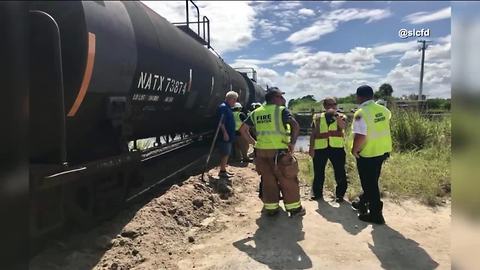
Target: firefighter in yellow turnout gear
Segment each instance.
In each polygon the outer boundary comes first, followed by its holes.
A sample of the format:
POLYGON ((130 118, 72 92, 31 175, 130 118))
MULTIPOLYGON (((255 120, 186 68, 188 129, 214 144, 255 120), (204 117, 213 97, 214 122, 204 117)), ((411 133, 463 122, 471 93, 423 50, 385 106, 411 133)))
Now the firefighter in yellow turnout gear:
POLYGON ((264 209, 267 214, 273 215, 279 212, 279 191, 282 191, 284 205, 286 210, 291 216, 298 215, 304 215, 305 211, 301 204, 300 199, 298 180, 298 164, 293 155, 295 143, 299 133, 299 125, 286 108, 281 104, 284 104, 283 93, 278 88, 274 87, 268 89, 265 96, 266 104, 256 109, 240 128, 241 135, 245 137, 249 143, 254 145, 256 153, 255 162, 257 171, 262 177, 262 199, 264 203, 264 209), (291 131, 290 142, 285 141, 287 132, 286 127, 287 123, 291 125, 291 131), (250 126, 254 126, 256 131, 257 141, 248 133, 250 126))

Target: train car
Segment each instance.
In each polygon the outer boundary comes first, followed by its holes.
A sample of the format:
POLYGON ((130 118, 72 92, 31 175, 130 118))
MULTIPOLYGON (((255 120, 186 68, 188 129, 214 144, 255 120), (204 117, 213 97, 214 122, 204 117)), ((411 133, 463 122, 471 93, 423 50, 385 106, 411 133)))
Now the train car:
MULTIPOLYGON (((30 84, 30 148, 32 199, 33 226, 38 233, 48 230, 65 221, 65 215, 70 215, 79 221, 87 219, 86 214, 93 215, 94 200, 100 197, 98 190, 122 194, 136 174, 132 172, 140 158, 139 153, 129 153, 128 142, 143 138, 172 134, 200 134, 214 129, 216 108, 223 99, 227 91, 233 90, 239 93, 239 100, 246 108, 253 102, 263 102, 264 90, 242 73, 236 71, 202 44, 140 2, 126 1, 31 1, 29 6, 30 84)), ((115 204, 122 200, 122 195, 113 195, 115 204)), ((109 203, 104 203, 108 211, 109 203)))
POLYGON ((252 81, 233 69, 201 44, 140 2, 95 1, 69 2, 33 2, 31 8, 31 87, 32 132, 38 136, 32 137, 33 160, 58 162, 58 156, 63 129, 61 122, 65 122, 65 140, 66 162, 77 163, 121 153, 127 141, 136 139, 181 132, 198 132, 212 127, 216 107, 229 89, 240 93, 240 102, 245 106, 262 95, 252 81), (59 32, 59 38, 55 32, 57 25, 59 32))

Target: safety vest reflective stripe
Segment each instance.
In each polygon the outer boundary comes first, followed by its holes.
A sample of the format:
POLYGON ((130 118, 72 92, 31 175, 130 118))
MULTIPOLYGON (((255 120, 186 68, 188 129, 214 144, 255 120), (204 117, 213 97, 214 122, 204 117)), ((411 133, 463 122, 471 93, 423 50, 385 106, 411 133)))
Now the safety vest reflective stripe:
POLYGON ((278 202, 276 203, 264 203, 264 208, 267 210, 274 210, 279 208, 279 204, 278 202))
POLYGON ((257 142, 254 148, 263 149, 287 149, 287 144, 285 137, 287 136, 287 132, 282 122, 282 117, 281 112, 285 107, 272 104, 268 104, 260 107, 255 110, 252 114, 252 120, 255 126, 257 137, 257 142))
POLYGON ((286 204, 285 205, 286 210, 290 210, 295 209, 301 207, 301 203, 302 202, 298 201, 297 202, 286 204))
POLYGON ((287 132, 275 131, 257 131, 257 135, 288 135, 288 133, 287 132))

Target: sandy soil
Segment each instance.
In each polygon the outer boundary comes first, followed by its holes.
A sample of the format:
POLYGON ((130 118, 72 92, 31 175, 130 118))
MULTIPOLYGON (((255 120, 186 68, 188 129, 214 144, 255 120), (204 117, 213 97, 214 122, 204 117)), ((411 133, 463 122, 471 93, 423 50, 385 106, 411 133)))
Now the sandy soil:
MULTIPOLYGON (((203 183, 198 176, 191 177, 181 186, 174 185, 169 191, 145 204, 127 209, 115 218, 86 233, 72 235, 67 239, 51 243, 47 249, 32 259, 30 269, 214 269, 450 269, 450 203, 443 207, 431 208, 412 201, 397 203, 385 199, 384 214, 387 224, 373 226, 358 220, 349 203, 318 202, 303 200, 308 213, 302 218, 289 218, 284 211, 277 217, 261 216, 262 202, 257 198, 258 176, 250 163, 248 166, 228 168, 236 174, 228 180, 218 179, 216 170, 211 170, 203 183)), ((307 188, 302 186, 302 194, 308 194, 307 188)))

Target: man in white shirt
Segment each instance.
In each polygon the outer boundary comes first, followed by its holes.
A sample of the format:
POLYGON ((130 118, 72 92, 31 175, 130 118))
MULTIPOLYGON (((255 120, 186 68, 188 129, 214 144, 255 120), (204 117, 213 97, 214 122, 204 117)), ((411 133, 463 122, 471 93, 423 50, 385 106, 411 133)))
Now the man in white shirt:
POLYGON ((390 131, 390 124, 391 112, 384 106, 377 104, 373 101, 373 89, 367 85, 363 85, 358 88, 356 93, 357 97, 357 102, 361 107, 355 112, 352 127, 352 133, 354 137, 352 148, 352 153, 355 157, 357 162, 357 167, 363 191, 358 201, 352 203, 352 207, 359 211, 359 219, 363 221, 384 225, 385 221, 382 213, 383 203, 380 198, 380 193, 378 183, 383 163, 389 155, 392 150, 392 143, 390 131))

